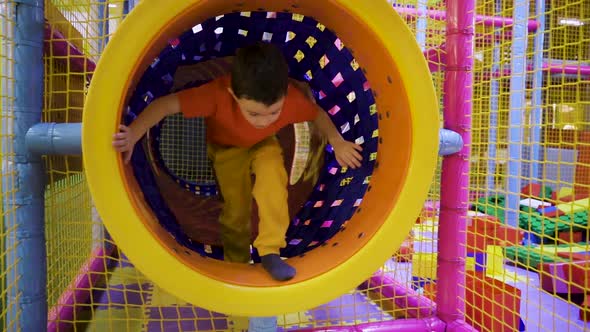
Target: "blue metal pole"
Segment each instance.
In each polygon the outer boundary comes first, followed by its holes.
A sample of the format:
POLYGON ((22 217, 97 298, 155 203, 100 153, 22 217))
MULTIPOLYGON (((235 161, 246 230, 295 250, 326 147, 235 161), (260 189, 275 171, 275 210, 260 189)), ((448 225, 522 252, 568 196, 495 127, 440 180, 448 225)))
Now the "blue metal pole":
MULTIPOLYGON (((31 153, 41 155, 81 155, 82 151, 81 144, 81 123, 38 123, 31 127, 27 132, 25 138, 25 142, 28 149, 31 153)), ((446 129, 439 129, 439 148, 438 155, 445 156, 451 155, 460 151, 464 144, 461 135, 454 131, 446 129)))
POLYGON ((511 51, 512 57, 511 66, 510 97, 509 123, 508 134, 508 153, 509 159, 507 163, 507 174, 508 172, 505 223, 510 226, 518 228, 520 200, 522 167, 523 118, 525 113, 526 101, 527 59, 528 31, 527 27, 529 14, 529 0, 514 0, 513 18, 514 22, 513 30, 513 39, 511 51))
POLYGON ((462 136, 458 133, 454 131, 446 129, 439 129, 439 150, 438 154, 441 156, 446 156, 451 155, 460 151, 464 144, 462 136))
POLYGON ((108 0, 98 0, 98 17, 97 15, 98 23, 98 28, 99 48, 99 52, 102 52, 106 46, 107 41, 108 43, 109 27, 109 21, 108 19, 109 15, 108 11, 109 9, 108 4, 108 0))
POLYGON ((44 155, 82 155, 81 142, 81 123, 39 123, 30 128, 27 132, 25 138, 26 145, 29 151, 35 154, 44 155))
POLYGON ((427 8, 428 10, 427 4, 428 0, 418 0, 416 8, 418 13, 422 13, 417 17, 416 24, 416 39, 418 44, 423 52, 426 50, 426 42, 427 36, 426 32, 427 26, 427 8))
POLYGON ((277 331, 278 327, 278 321, 277 317, 251 317, 249 320, 249 326, 248 331, 255 332, 273 332, 277 331))
MULTIPOLYGON (((12 64, 14 57, 14 46, 10 41, 14 41, 14 32, 15 28, 12 20, 0 21, 1 27, 0 44, 2 57, 0 55, 1 73, 0 81, 2 91, 1 102, 2 100, 1 110, 7 114, 11 114, 13 105, 10 101, 14 99, 14 68, 12 64)), ((10 272, 8 264, 15 261, 16 252, 8 250, 12 248, 8 244, 8 236, 0 236, 1 249, 7 254, 0 258, 0 269, 6 271, 0 279, 0 292, 3 294, 0 307, 1 312, 6 312, 6 316, 0 317, 0 329, 6 332, 9 319, 13 319, 13 324, 17 324, 14 320, 15 315, 12 308, 11 297, 12 293, 8 293, 7 277, 10 272)), ((7 127, 3 126, 3 136, 1 140, 1 151, 12 151, 12 131, 7 127)), ((1 177, 2 196, 7 197, 12 189, 12 178, 1 177)), ((4 15, 11 18, 15 16, 15 12, 14 3, 3 3, 0 7, 4 15)), ((8 174, 13 174, 14 167, 9 167, 8 161, 10 161, 5 155, 2 159, 3 167, 3 173, 8 174)), ((2 234, 8 234, 10 223, 6 218, 3 218, 2 229, 2 234)), ((9 207, 3 199, 3 208, 9 207)))
POLYGON ((536 20, 540 23, 534 39, 534 45, 533 68, 534 72, 532 86, 533 89, 531 98, 532 108, 531 114, 530 149, 531 166, 530 179, 534 182, 542 178, 542 165, 543 151, 541 145, 541 133, 543 121, 542 104, 543 106, 543 92, 542 88, 544 84, 544 80, 543 65, 544 61, 543 56, 545 28, 545 10, 546 12, 545 0, 536 0, 535 7, 536 20))
MULTIPOLYGON (((493 56, 492 71, 490 89, 490 105, 488 138, 488 173, 486 181, 487 194, 492 194, 494 197, 497 193, 497 189, 495 183, 495 178, 497 163, 496 158, 497 154, 498 124, 499 101, 500 89, 500 82, 501 78, 495 77, 494 73, 499 73, 501 69, 500 67, 501 53, 500 44, 497 39, 501 37, 501 33, 500 28, 496 28, 493 52, 493 56)), ((502 12, 501 0, 495 0, 495 14, 498 15, 502 12)))
POLYGON ((46 331, 47 324, 46 263, 44 208, 44 171, 41 157, 29 153, 25 144, 26 131, 41 120, 43 101, 43 74, 44 0, 15 0, 16 9, 15 46, 15 89, 13 142, 14 160, 6 162, 15 174, 14 183, 7 184, 16 189, 14 195, 5 196, 5 211, 14 211, 15 217, 5 217, 6 228, 9 232, 7 242, 7 266, 16 270, 7 274, 8 301, 14 304, 8 308, 8 331, 46 331))
POLYGON ((128 10, 129 12, 138 4, 138 0, 128 0, 128 10))

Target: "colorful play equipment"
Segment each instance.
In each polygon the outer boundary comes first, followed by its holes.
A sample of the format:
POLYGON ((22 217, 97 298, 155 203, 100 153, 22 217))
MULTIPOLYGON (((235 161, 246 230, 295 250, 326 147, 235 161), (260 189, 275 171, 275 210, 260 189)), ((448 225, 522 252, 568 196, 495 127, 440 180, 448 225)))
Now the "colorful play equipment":
MULTIPOLYGON (((549 186, 529 185, 522 188, 523 199, 519 203, 519 217, 518 229, 530 232, 529 237, 534 243, 562 243, 581 242, 585 237, 585 230, 588 226, 588 199, 585 194, 573 193, 567 187, 559 191, 553 191, 549 186)), ((503 194, 489 197, 481 197, 471 208, 496 220, 490 223, 504 222, 506 214, 506 199, 503 194)), ((502 228, 510 229, 509 225, 502 228)), ((514 231, 518 228, 511 227, 514 231)))
POLYGON ((290 3, 242 1, 233 2, 199 1, 144 1, 124 21, 105 49, 91 83, 83 119, 83 152, 90 189, 99 212, 109 233, 137 268, 167 291, 207 309, 239 315, 274 315, 316 306, 336 298, 369 277, 403 241, 403 229, 409 230, 420 210, 436 166, 438 134, 438 106, 425 61, 420 61, 421 51, 401 18, 385 3, 370 4, 360 1, 344 1, 324 3, 300 1, 296 4, 297 14, 283 12, 290 3), (120 156, 111 148, 109 133, 116 131, 121 119, 128 122, 159 94, 169 91, 174 67, 161 67, 170 62, 196 63, 201 60, 231 55, 238 45, 261 39, 283 45, 294 75, 301 79, 307 73, 311 88, 320 92, 319 102, 332 116, 338 127, 347 124, 356 128, 349 137, 363 143, 365 158, 369 163, 362 171, 335 175, 329 172, 333 162, 327 159, 329 167, 319 180, 326 190, 317 191, 311 206, 342 200, 336 208, 305 211, 298 218, 313 221, 308 225, 302 223, 289 229, 288 243, 308 247, 312 243, 326 244, 294 251, 288 261, 300 272, 292 282, 281 284, 271 281, 259 265, 254 267, 205 258, 206 253, 172 230, 175 224, 170 214, 153 196, 154 188, 142 153, 134 152, 133 169, 123 166, 120 156), (344 48, 334 44, 337 38, 323 37, 324 24, 344 41, 361 67, 349 64, 353 58, 337 55, 344 48), (336 196, 328 188, 335 188, 346 176, 357 179, 336 196), (319 67, 322 57, 348 65, 319 67), (315 229, 327 220, 330 236, 322 236, 315 229), (290 42, 296 42, 313 39, 305 48, 290 47, 290 42), (271 21, 267 28, 256 29, 255 20, 271 21), (340 100, 352 103, 351 94, 359 101, 348 106, 340 100), (275 23, 288 29, 270 30, 275 23), (394 142, 398 149, 383 148, 394 142), (338 214, 328 219, 322 216, 327 213, 338 214), (154 82, 161 82, 162 90, 158 91, 154 82), (203 18, 216 18, 199 24, 203 18), (144 88, 142 76, 150 85, 144 88), (169 271, 175 271, 175 278, 170 278, 169 271), (276 13, 276 17, 269 18, 268 12, 276 13), (349 29, 352 21, 357 28, 349 29), (374 220, 370 225, 362 220, 374 220))
MULTIPOLYGON (((589 258, 590 135, 586 113, 590 55, 588 13, 582 2, 534 0, 431 1, 291 0, 141 0, 21 0, 0 2, 0 102, 2 121, 2 214, 0 272, 0 331, 256 331, 520 331, 553 328, 575 331, 590 330, 589 258), (126 166, 109 143, 119 123, 130 123, 155 98, 204 83, 228 71, 235 49, 254 40, 277 44, 288 59, 292 78, 308 83, 319 106, 325 110, 345 137, 364 146, 365 166, 358 171, 337 167, 331 147, 320 140, 309 123, 286 128, 278 134, 289 173, 291 223, 282 255, 298 268, 298 278, 286 283, 275 283, 259 268, 256 248, 252 248, 252 265, 224 263, 217 222, 221 202, 204 147, 205 127, 202 120, 170 116, 149 131, 126 166)), ((254 209, 252 235, 257 233, 254 209)))

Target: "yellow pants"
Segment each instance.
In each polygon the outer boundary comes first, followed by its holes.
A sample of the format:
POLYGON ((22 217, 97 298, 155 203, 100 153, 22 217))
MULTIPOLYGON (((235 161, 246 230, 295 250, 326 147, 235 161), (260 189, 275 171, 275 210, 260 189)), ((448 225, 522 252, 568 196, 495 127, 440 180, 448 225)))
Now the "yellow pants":
POLYGON ((287 183, 288 179, 283 160, 282 149, 276 137, 270 137, 250 148, 224 147, 208 143, 208 154, 213 164, 221 194, 224 201, 223 209, 220 218, 222 243, 224 247, 225 261, 245 263, 250 262, 251 212, 253 197, 256 201, 259 213, 259 220, 258 235, 253 244, 261 256, 274 253, 279 254, 279 249, 286 246, 285 237, 289 222, 287 195, 287 183), (255 174, 255 180, 252 186, 251 174, 255 174))

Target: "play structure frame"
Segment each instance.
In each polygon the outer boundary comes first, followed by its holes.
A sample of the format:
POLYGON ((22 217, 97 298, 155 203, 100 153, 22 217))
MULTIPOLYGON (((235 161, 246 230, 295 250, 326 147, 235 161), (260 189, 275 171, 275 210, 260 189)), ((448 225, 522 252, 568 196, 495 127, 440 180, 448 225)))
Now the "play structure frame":
MULTIPOLYGON (((41 123, 43 92, 43 46, 46 29, 54 30, 43 21, 44 13, 43 3, 36 1, 19 1, 15 7, 17 20, 15 24, 15 82, 15 154, 21 168, 16 171, 21 190, 17 194, 12 204, 7 204, 6 209, 16 209, 29 218, 18 218, 16 243, 9 241, 8 245, 16 245, 16 255, 10 259, 9 264, 15 264, 19 273, 6 283, 18 284, 9 298, 16 299, 20 302, 9 311, 8 321, 13 321, 24 330, 55 331, 68 327, 73 320, 77 304, 86 302, 97 277, 106 267, 104 259, 113 253, 114 247, 101 244, 91 253, 87 263, 80 267, 80 273, 62 295, 54 308, 48 308, 46 295, 46 256, 43 207, 44 187, 44 172, 41 156, 47 154, 71 154, 79 151, 80 124, 41 123), (22 309, 19 314, 16 308, 22 309)), ((438 273, 444 275, 439 281, 443 287, 447 284, 454 287, 447 292, 439 292, 437 296, 438 308, 438 316, 424 317, 392 321, 389 325, 412 329, 433 329, 442 331, 447 326, 455 326, 459 329, 470 330, 463 320, 463 294, 464 247, 458 227, 466 216, 467 204, 458 209, 453 202, 460 201, 467 202, 466 189, 468 173, 468 144, 464 144, 462 152, 450 156, 443 168, 463 169, 463 172, 445 172, 449 174, 463 174, 464 179, 450 178, 442 181, 454 184, 448 191, 454 193, 450 201, 442 201, 440 231, 449 242, 448 251, 441 251, 439 257, 440 267, 438 273)), ((473 8, 453 9, 453 4, 449 4, 449 11, 457 13, 459 20, 447 20, 449 33, 447 47, 456 47, 457 58, 448 57, 447 68, 457 68, 447 71, 447 90, 463 89, 470 78, 469 66, 473 32, 473 8)), ((457 99, 451 94, 445 94, 446 109, 455 110, 450 114, 445 114, 445 128, 460 133, 464 143, 469 142, 469 129, 468 124, 470 104, 464 100, 471 92, 467 91, 457 99)), ((84 55, 66 40, 52 39, 53 52, 84 55)), ((95 64, 83 57, 73 65, 84 71, 95 64)), ((106 34, 108 25, 101 23, 100 31, 106 34)), ((99 8, 100 13, 106 12, 105 8, 99 8)), ((440 247, 446 247, 443 241, 440 247)))
MULTIPOLYGON (((497 27, 511 26, 512 52, 510 87, 512 91, 510 102, 509 158, 507 171, 509 175, 506 224, 517 228, 522 168, 522 125, 528 70, 533 69, 531 152, 530 174, 532 179, 540 179, 542 171, 541 133, 543 72, 554 71, 562 73, 575 72, 590 76, 590 68, 572 68, 545 62, 543 58, 545 0, 536 0, 536 20, 529 20, 529 1, 515 0, 513 18, 486 17, 475 14, 475 0, 447 1, 445 12, 421 8, 395 7, 402 16, 415 18, 418 26, 425 16, 446 21, 445 55, 438 67, 431 65, 431 71, 444 70, 443 114, 444 128, 460 135, 462 147, 458 152, 446 153, 442 162, 441 195, 438 237, 437 288, 446 290, 437 292, 435 303, 378 273, 368 280, 369 284, 380 288, 384 298, 406 297, 404 302, 413 318, 357 325, 355 331, 419 331, 474 331, 465 321, 466 240, 471 146, 471 123, 475 30, 475 22, 497 27), (526 55, 528 32, 538 32, 534 41, 534 62, 527 64, 526 55)), ((9 274, 6 283, 18 285, 10 290, 8 301, 16 301, 16 305, 9 306, 7 320, 17 322, 8 326, 25 331, 58 331, 68 327, 74 319, 77 305, 86 301, 96 280, 105 270, 105 258, 113 254, 117 248, 103 243, 96 247, 55 306, 48 309, 46 284, 47 276, 44 207, 45 173, 41 156, 49 154, 81 154, 81 125, 75 124, 42 123, 43 99, 43 47, 47 34, 51 33, 53 51, 65 55, 79 54, 70 66, 84 72, 91 72, 96 65, 42 18, 44 14, 43 1, 17 0, 14 7, 15 25, 14 97, 15 123, 13 128, 3 128, 3 136, 13 139, 15 163, 9 164, 4 172, 15 172, 19 190, 4 201, 4 210, 17 210, 16 229, 6 241, 6 248, 15 248, 8 256, 7 266, 15 266, 17 273, 9 274)), ((492 115, 489 136, 491 142, 497 137, 497 117, 492 115)), ((495 169, 495 146, 491 143, 488 154, 490 171, 495 169)), ((492 97, 498 99, 499 81, 492 79, 492 97)), ((106 13, 106 0, 99 0, 99 13, 106 13)), ((334 331, 353 331, 348 327, 330 327, 334 331)), ((107 25, 101 20, 100 32, 107 35, 107 25)), ((125 10, 133 9, 134 1, 125 1, 125 10)), ((441 131, 441 152, 447 141, 441 131)), ((434 52, 423 48, 428 59, 434 52)), ((417 35, 418 42, 423 43, 425 36, 417 35)), ((498 105, 498 100, 492 100, 491 105, 498 105)), ((487 181, 493 183, 492 174, 487 181)))

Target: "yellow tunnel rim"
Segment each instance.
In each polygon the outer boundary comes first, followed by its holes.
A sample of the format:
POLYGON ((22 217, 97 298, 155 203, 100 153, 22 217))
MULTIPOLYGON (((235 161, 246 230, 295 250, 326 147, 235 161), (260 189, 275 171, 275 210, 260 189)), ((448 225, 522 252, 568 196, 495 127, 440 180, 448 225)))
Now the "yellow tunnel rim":
MULTIPOLYGON (((436 166, 438 142, 438 107, 427 66, 411 33, 399 16, 384 2, 369 4, 361 0, 328 1, 319 5, 310 0, 298 1, 298 9, 321 7, 323 11, 313 11, 317 20, 321 22, 339 13, 353 15, 362 21, 388 51, 403 81, 412 120, 411 125, 411 144, 407 170, 396 205, 392 210, 384 212, 385 222, 353 256, 328 271, 315 277, 286 284, 270 284, 265 287, 255 287, 229 283, 193 271, 149 232, 133 206, 133 194, 127 192, 120 158, 109 143, 119 121, 122 102, 136 63, 128 60, 141 58, 143 51, 161 30, 190 7, 207 1, 170 0, 165 2, 145 0, 126 19, 105 50, 93 79, 85 108, 83 123, 83 147, 85 167, 91 192, 96 205, 111 235, 136 267, 163 289, 193 304, 215 311, 239 315, 272 315, 306 309, 329 301, 350 290, 380 267, 401 243, 413 224, 429 188, 436 166), (118 108, 118 112, 104 111, 118 108)), ((228 11, 239 3, 243 9, 263 7, 279 8, 280 4, 291 3, 276 1, 226 1, 223 6, 228 11)), ((383 113, 390 107, 387 97, 380 96, 377 103, 383 113)), ((349 29, 348 22, 327 26, 340 35, 341 29, 349 29)), ((374 187, 388 185, 374 183, 374 187)), ((356 47, 356 54, 363 52, 356 47)))

